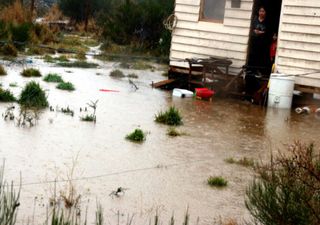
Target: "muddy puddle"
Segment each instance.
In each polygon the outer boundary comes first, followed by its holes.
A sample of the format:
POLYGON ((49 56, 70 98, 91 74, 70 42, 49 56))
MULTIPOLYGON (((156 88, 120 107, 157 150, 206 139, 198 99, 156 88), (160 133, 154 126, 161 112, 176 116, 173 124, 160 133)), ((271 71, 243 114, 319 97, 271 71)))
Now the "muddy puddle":
MULTIPOLYGON (((318 136, 320 121, 314 115, 302 116, 288 111, 268 109, 268 111, 241 101, 221 99, 215 99, 211 102, 188 99, 172 98, 171 93, 151 88, 150 84, 163 79, 161 65, 154 70, 140 71, 123 70, 125 74, 134 72, 140 77, 133 82, 140 88, 136 91, 127 78, 119 79, 110 78, 109 74, 119 63, 107 63, 91 59, 99 64, 98 69, 63 68, 54 66, 33 57, 31 66, 37 68, 44 74, 51 72, 61 74, 64 80, 72 82, 77 90, 70 92, 56 90, 55 84, 45 83, 39 78, 35 78, 47 92, 50 105, 56 108, 69 106, 75 113, 74 117, 47 110, 42 111, 37 125, 31 128, 19 128, 12 122, 0 121, 0 157, 5 159, 5 177, 19 185, 20 171, 22 175, 21 204, 17 223, 22 224, 28 221, 36 225, 45 221, 46 207, 54 193, 66 192, 68 183, 59 181, 71 179, 77 194, 81 194, 81 207, 89 207, 88 219, 90 223, 94 220, 94 213, 97 200, 103 205, 106 221, 113 225, 119 218, 123 222, 127 220, 127 215, 134 215, 137 224, 147 224, 157 210, 166 224, 173 211, 178 222, 182 219, 188 206, 192 222, 200 218, 200 224, 210 224, 218 218, 248 219, 248 213, 244 207, 245 190, 254 172, 249 168, 227 163, 223 160, 230 157, 239 158, 246 157, 258 160, 267 160, 271 150, 275 152, 285 144, 297 139, 319 143, 318 136), (167 127, 154 123, 154 115, 174 104, 182 112, 184 125, 178 128, 188 135, 172 138, 166 135, 167 127), (79 117, 87 102, 99 100, 97 110, 97 123, 80 122, 79 117), (124 137, 138 127, 149 133, 144 144, 135 144, 127 141, 124 137), (228 186, 223 189, 210 188, 206 183, 206 179, 211 176, 224 176, 228 181, 228 186), (119 198, 113 198, 108 194, 119 187, 126 188, 125 194, 119 198), (101 92, 100 89, 112 90, 117 92, 101 92)), ((7 68, 8 75, 0 78, 3 87, 8 88, 10 83, 16 83, 18 87, 9 87, 16 96, 30 79, 20 77, 22 66, 15 64, 7 68)), ((9 104, 0 104, 0 112, 3 113, 9 104)))

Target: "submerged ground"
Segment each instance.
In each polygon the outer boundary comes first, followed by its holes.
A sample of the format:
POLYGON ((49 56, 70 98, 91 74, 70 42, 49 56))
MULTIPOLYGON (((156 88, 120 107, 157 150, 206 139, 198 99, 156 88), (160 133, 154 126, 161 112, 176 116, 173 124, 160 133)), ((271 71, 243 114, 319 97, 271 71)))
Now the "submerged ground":
MULTIPOLYGON (((5 159, 5 177, 19 185, 20 171, 22 175, 21 203, 18 220, 19 224, 29 221, 43 221, 47 206, 56 189, 57 193, 65 191, 68 183, 60 182, 56 183, 56 188, 52 181, 70 179, 72 170, 73 185, 81 198, 82 207, 90 206, 89 212, 94 211, 97 200, 102 204, 107 221, 111 223, 118 220, 126 221, 128 214, 134 215, 139 224, 148 224, 150 218, 158 211, 162 218, 169 218, 173 211, 179 221, 188 206, 192 222, 200 216, 200 224, 209 224, 220 218, 234 218, 240 221, 249 217, 244 205, 245 189, 254 176, 252 169, 226 163, 225 159, 231 157, 238 159, 245 157, 261 160, 267 160, 271 151, 275 152, 285 144, 299 138, 306 142, 313 141, 319 145, 318 135, 320 120, 313 115, 297 115, 289 111, 265 109, 236 100, 216 99, 212 102, 189 99, 172 98, 171 93, 151 88, 150 84, 163 79, 163 66, 157 65, 155 71, 149 70, 140 71, 122 70, 127 74, 134 72, 140 77, 133 82, 140 88, 136 91, 127 78, 117 79, 109 77, 109 73, 120 64, 115 62, 104 62, 91 59, 101 65, 96 69, 61 68, 32 57, 32 63, 27 66, 37 68, 44 74, 52 72, 62 75, 64 80, 72 82, 77 89, 73 92, 67 92, 55 89, 55 84, 44 83, 41 78, 35 78, 47 92, 50 105, 54 108, 68 106, 75 111, 74 117, 47 110, 43 111, 36 126, 31 128, 19 128, 12 122, 0 120, 0 157, 5 159), (174 138, 166 136, 167 127, 154 123, 154 115, 161 110, 165 110, 172 105, 176 106, 183 116, 184 125, 178 128, 188 135, 174 138), (81 112, 91 100, 98 100, 97 123, 80 122, 81 112), (136 144, 125 140, 125 136, 136 128, 140 128, 148 133, 146 141, 142 144, 136 144), (212 188, 206 185, 207 177, 212 176, 222 176, 228 180, 228 187, 221 189, 212 188), (128 188, 121 198, 112 198, 109 193, 119 187, 128 188), (101 92, 100 88, 118 91, 116 92, 101 92)), ((13 64, 7 69, 8 75, 0 78, 3 87, 8 88, 10 83, 17 83, 18 87, 9 87, 17 96, 30 78, 22 78, 20 74, 22 67, 18 64, 13 64)), ((9 104, 0 104, 0 112, 3 113, 9 104)), ((89 220, 93 221, 94 215, 89 213, 89 220)))

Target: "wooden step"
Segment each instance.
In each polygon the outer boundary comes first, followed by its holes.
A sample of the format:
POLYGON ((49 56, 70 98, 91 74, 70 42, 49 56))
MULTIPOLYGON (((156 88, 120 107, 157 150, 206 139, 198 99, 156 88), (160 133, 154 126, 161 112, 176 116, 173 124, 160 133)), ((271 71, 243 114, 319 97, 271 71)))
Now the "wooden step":
POLYGON ((176 79, 166 79, 168 80, 159 81, 161 82, 152 83, 152 87, 155 88, 160 88, 172 83, 176 81, 176 79))

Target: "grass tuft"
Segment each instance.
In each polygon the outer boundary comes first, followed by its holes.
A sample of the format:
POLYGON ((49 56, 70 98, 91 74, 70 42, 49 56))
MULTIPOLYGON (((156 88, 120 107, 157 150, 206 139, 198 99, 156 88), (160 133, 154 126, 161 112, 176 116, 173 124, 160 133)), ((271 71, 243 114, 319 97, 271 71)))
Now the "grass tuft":
POLYGON ((242 159, 237 160, 231 157, 232 158, 228 158, 224 160, 226 162, 230 164, 236 164, 246 167, 254 167, 254 163, 255 164, 253 159, 245 157, 241 158, 242 159))
POLYGON ((0 102, 15 102, 16 100, 16 99, 10 90, 5 90, 1 88, 0 89, 0 102))
POLYGON ((43 80, 47 82, 56 83, 64 82, 61 76, 55 73, 49 73, 51 74, 47 74, 44 78, 43 80))
POLYGON ((140 129, 135 129, 134 131, 126 136, 126 139, 131 141, 134 142, 140 143, 144 141, 145 141, 146 137, 144 136, 146 136, 144 132, 140 129))
POLYGON ((76 61, 74 62, 61 62, 57 63, 58 66, 70 68, 97 68, 98 66, 99 65, 95 63, 91 63, 84 61, 76 61))
POLYGON ((39 70, 31 68, 27 69, 26 69, 21 72, 21 75, 25 77, 40 77, 42 76, 39 70))
POLYGON ((70 82, 62 82, 57 85, 57 89, 70 91, 74 91, 75 89, 74 85, 70 82))
POLYGON ((94 114, 88 115, 90 114, 86 115, 82 117, 80 117, 81 121, 88 122, 96 122, 96 116, 94 114))
POLYGON ((227 182, 228 183, 223 177, 219 176, 216 177, 210 176, 207 181, 208 185, 210 185, 212 187, 223 187, 227 186, 227 182))
POLYGON ((156 122, 172 126, 177 126, 182 124, 182 118, 179 111, 174 107, 170 107, 166 112, 160 112, 155 116, 155 120, 156 122))
POLYGON ((129 74, 127 76, 128 78, 137 79, 140 77, 134 73, 129 74))
POLYGON ((48 107, 48 104, 47 97, 44 90, 41 88, 39 84, 34 81, 27 83, 26 85, 22 91, 18 102, 23 106, 28 108, 32 107, 37 108, 44 108, 48 107))
POLYGON ((118 69, 111 71, 110 76, 116 78, 121 78, 125 77, 124 73, 120 70, 116 70, 118 69))
POLYGON ((167 134, 167 135, 173 137, 181 136, 184 134, 180 132, 174 127, 170 127, 169 129, 168 127, 167 134))
POLYGON ((5 69, 1 64, 0 67, 0 76, 8 75, 7 74, 7 73, 5 69))

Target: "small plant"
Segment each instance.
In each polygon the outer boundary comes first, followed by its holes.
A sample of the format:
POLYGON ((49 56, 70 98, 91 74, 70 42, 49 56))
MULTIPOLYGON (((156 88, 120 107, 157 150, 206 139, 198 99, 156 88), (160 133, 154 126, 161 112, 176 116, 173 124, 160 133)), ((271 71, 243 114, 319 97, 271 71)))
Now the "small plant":
POLYGON ((0 49, 1 53, 2 53, 7 56, 17 57, 18 53, 18 51, 14 45, 10 44, 6 44, 0 49))
POLYGON ((16 100, 16 98, 14 96, 10 91, 11 90, 3 90, 1 87, 0 89, 0 102, 15 102, 16 100))
POLYGON ((7 74, 7 73, 5 69, 1 64, 0 67, 0 76, 8 75, 7 74))
POLYGON ((18 87, 18 85, 15 81, 14 83, 10 83, 9 86, 10 87, 14 87, 12 88, 18 87))
POLYGON ((86 60, 87 58, 86 57, 86 53, 83 51, 82 51, 78 52, 78 54, 76 56, 77 59, 80 60, 86 60))
POLYGON ((125 77, 124 73, 120 70, 116 70, 118 69, 111 71, 110 76, 116 78, 121 78, 125 77))
POLYGON ((73 62, 60 62, 56 64, 59 66, 73 68, 94 68, 98 67, 98 64, 86 62, 87 61, 77 61, 73 62))
POLYGON ((146 137, 144 136, 146 136, 144 132, 140 129, 135 129, 134 132, 131 133, 126 136, 126 139, 134 142, 140 143, 144 141, 145 141, 146 137))
POLYGON ((147 70, 151 69, 149 70, 154 70, 154 67, 147 63, 142 61, 137 61, 139 62, 135 62, 132 66, 132 69, 137 70, 147 70))
POLYGON ((39 70, 31 68, 27 69, 26 69, 21 72, 21 75, 25 77, 40 77, 42 76, 39 70))
POLYGON ((181 136, 183 134, 178 131, 178 129, 177 131, 175 127, 170 127, 167 131, 167 135, 173 137, 181 136))
POLYGON ((65 114, 68 115, 72 116, 73 118, 74 114, 74 111, 69 108, 69 106, 65 107, 67 108, 61 108, 60 111, 65 114))
POLYGON ((174 107, 170 107, 166 112, 159 112, 155 117, 155 121, 159 123, 166 124, 172 126, 177 126, 182 124, 182 118, 179 111, 174 107))
POLYGON ((51 74, 46 75, 43 80, 47 82, 57 83, 64 82, 61 76, 57 74, 53 73, 49 73, 51 74))
POLYGON ((32 107, 37 108, 44 108, 48 107, 48 103, 47 98, 45 91, 41 88, 39 84, 34 81, 27 83, 26 85, 22 91, 20 95, 20 97, 18 101, 21 105, 28 108, 32 107))
POLYGON ((81 121, 88 122, 96 122, 96 118, 95 115, 92 114, 88 115, 90 114, 83 116, 79 119, 81 119, 81 121))
POLYGON ((134 73, 129 74, 127 76, 128 78, 137 79, 140 77, 134 73))
POLYGON ((223 177, 219 176, 216 177, 210 176, 207 181, 208 185, 212 186, 213 187, 223 187, 227 186, 227 182, 228 183, 223 177))
POLYGON ((231 157, 231 158, 224 159, 226 160, 224 161, 230 164, 236 164, 246 167, 254 167, 254 160, 246 157, 240 158, 242 159, 237 160, 231 157))
POLYGON ((88 114, 84 116, 80 117, 81 121, 89 122, 93 122, 96 123, 96 112, 98 100, 94 101, 96 102, 91 101, 90 103, 87 103, 88 106, 93 109, 93 113, 92 114, 88 114))
POLYGON ((70 91, 74 91, 75 89, 74 85, 70 82, 62 82, 57 85, 57 89, 70 91))

